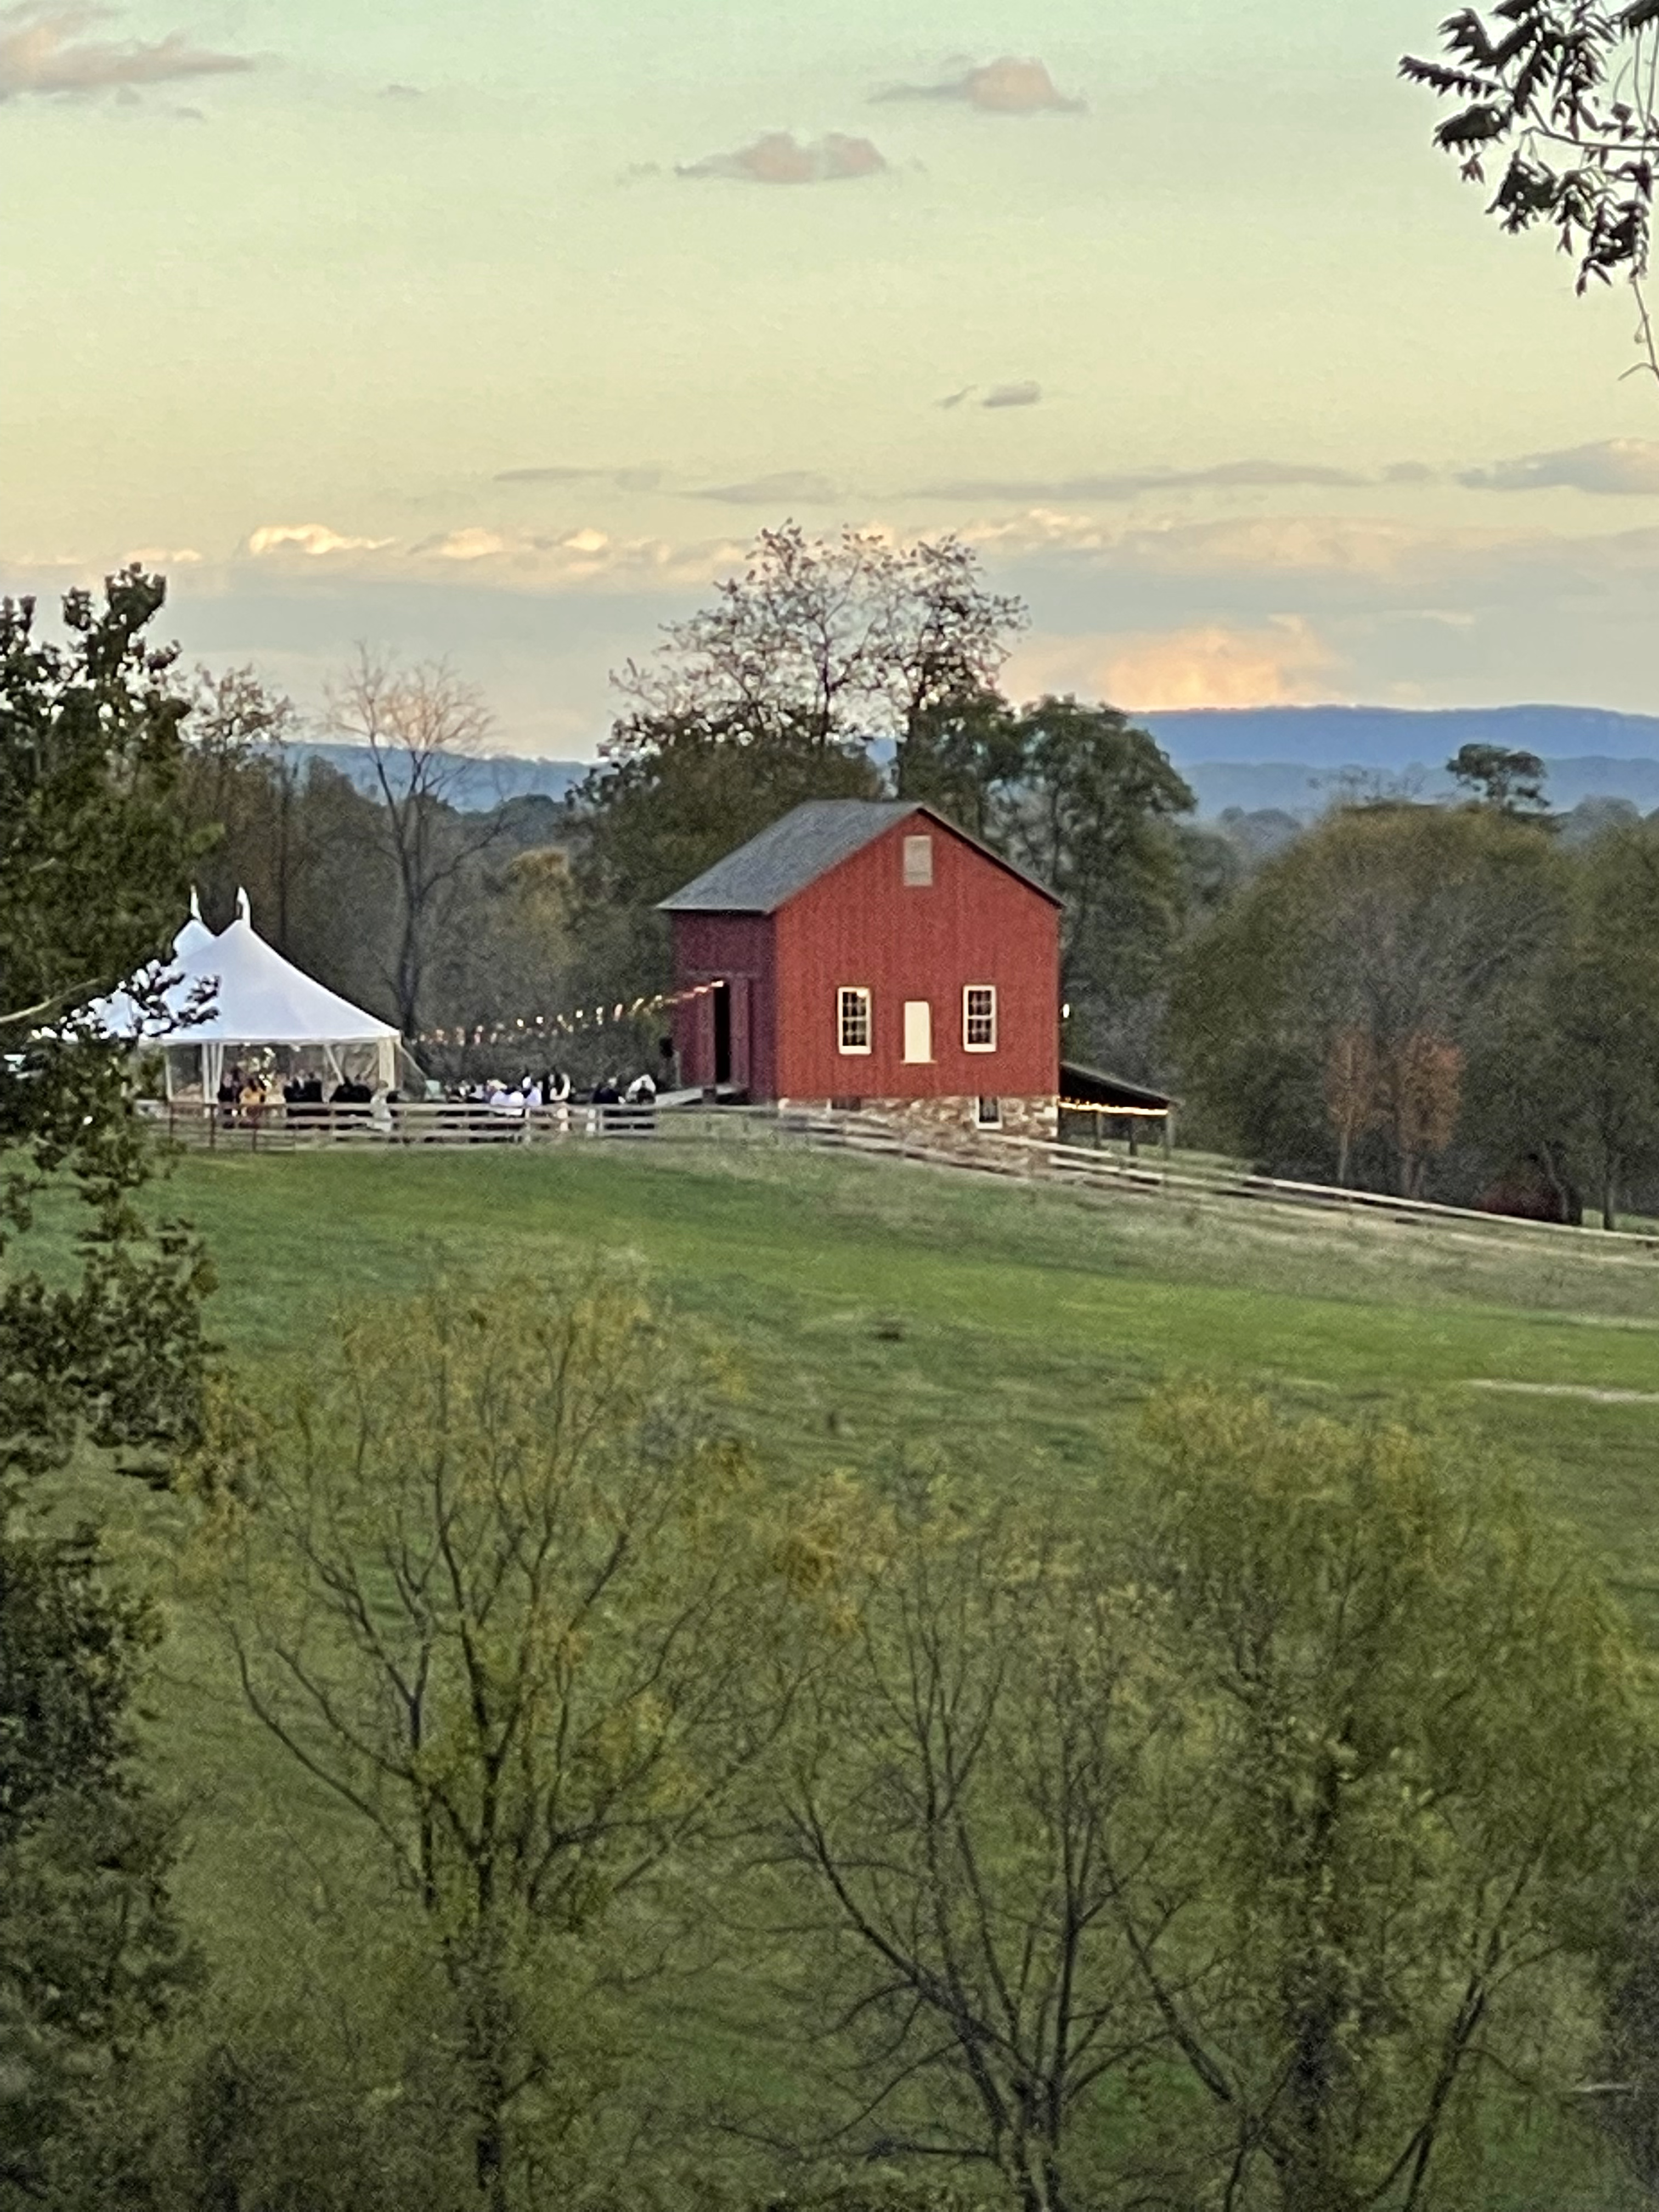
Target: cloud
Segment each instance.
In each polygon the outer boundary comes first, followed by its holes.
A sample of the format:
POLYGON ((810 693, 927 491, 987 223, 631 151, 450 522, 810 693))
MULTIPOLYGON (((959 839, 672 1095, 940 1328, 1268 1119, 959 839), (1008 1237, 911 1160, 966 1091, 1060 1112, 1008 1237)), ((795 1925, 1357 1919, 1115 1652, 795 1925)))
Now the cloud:
POLYGON ((1134 713, 1198 707, 1256 707, 1328 700, 1338 657, 1300 616, 1284 616, 1252 629, 1217 623, 1121 637, 1039 637, 1026 641, 1010 668, 1018 690, 1066 690, 1097 696, 1134 713))
POLYGON ((196 46, 180 32, 152 42, 88 38, 85 34, 115 12, 95 0, 22 0, 22 4, 0 9, 0 102, 25 94, 85 96, 150 84, 249 70, 256 65, 251 58, 196 46))
POLYGON ((337 554, 380 550, 394 543, 392 539, 344 535, 323 524, 264 525, 253 530, 246 542, 248 553, 257 558, 291 549, 313 560, 337 554))
POLYGON ((987 113, 1029 114, 1044 112, 1082 112, 1086 102, 1060 94, 1045 64, 1036 58, 1006 55, 949 79, 929 85, 901 85, 887 88, 872 96, 878 101, 927 100, 963 103, 987 113))
POLYGON ((990 390, 980 404, 983 408, 993 410, 1030 407, 1039 404, 1042 396, 1042 386, 1033 380, 996 386, 990 390))
POLYGON ((696 163, 678 165, 676 174, 690 179, 724 177, 771 185, 803 185, 864 178, 886 171, 888 163, 870 139, 832 132, 816 141, 801 143, 789 132, 766 133, 738 152, 709 156, 696 163))
POLYGON ((414 556, 428 555, 446 560, 468 562, 495 556, 508 551, 513 541, 501 532, 480 526, 467 526, 422 541, 410 550, 414 556))
MULTIPOLYGON (((1055 480, 960 480, 923 486, 913 496, 965 501, 1014 501, 1036 503, 1079 501, 1122 502, 1152 494, 1211 489, 1357 488, 1370 485, 1375 480, 1355 471, 1316 465, 1251 460, 1187 470, 1159 469, 1079 476, 1055 480)), ((1035 404, 1033 398, 998 395, 1030 392, 1040 398, 1040 386, 1001 386, 983 404, 1018 405, 1035 404)))
POLYGON ((376 559, 371 565, 376 576, 388 577, 459 568, 498 588, 536 592, 586 586, 631 589, 706 584, 719 569, 742 561, 744 548, 726 539, 678 544, 656 538, 623 538, 591 526, 557 534, 476 525, 453 529, 376 559))
POLYGON ((1118 542, 1144 567, 1166 574, 1222 575, 1285 574, 1371 579, 1409 574, 1417 566, 1463 559, 1493 544, 1490 534, 1421 529, 1382 518, 1282 515, 1227 519, 1182 526, 1128 531, 1118 542))
POLYGON ((493 480, 499 483, 569 484, 600 482, 629 491, 652 491, 661 484, 663 473, 659 469, 617 468, 600 466, 548 465, 518 467, 497 472, 493 480))
POLYGON ((191 548, 170 549, 146 546, 131 550, 125 556, 126 563, 136 563, 150 572, 164 572, 172 568, 200 565, 204 559, 202 552, 191 548))
POLYGON ((380 97, 395 101, 409 101, 421 99, 423 95, 420 88, 400 82, 387 83, 382 89, 380 97))
POLYGON ((822 475, 805 471, 785 471, 745 482, 705 489, 692 495, 698 498, 737 505, 786 506, 795 504, 805 506, 836 504, 842 495, 837 486, 822 475))
POLYGON ((1596 495, 1659 495, 1659 441, 1627 438, 1604 441, 1564 450, 1527 456, 1462 472, 1457 481, 1466 488, 1501 491, 1520 491, 1551 488, 1570 488, 1596 495))

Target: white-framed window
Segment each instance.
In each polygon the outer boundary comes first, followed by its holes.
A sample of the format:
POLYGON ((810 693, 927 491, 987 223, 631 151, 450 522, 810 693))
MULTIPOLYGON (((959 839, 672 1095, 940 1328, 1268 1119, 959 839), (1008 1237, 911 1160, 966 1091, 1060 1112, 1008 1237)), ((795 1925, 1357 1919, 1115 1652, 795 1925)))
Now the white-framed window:
POLYGON ((837 1023, 838 1050, 843 1054, 869 1054, 872 1050, 872 994, 866 987, 842 987, 837 992, 837 1023))
POLYGON ((983 1127, 1000 1127, 1002 1120, 1000 1097, 980 1096, 976 1100, 976 1124, 983 1127))
POLYGON ((929 1063, 933 1058, 931 1034, 931 1005, 928 1000, 903 1002, 903 1060, 908 1063, 929 1063))
POLYGON ((991 1053, 997 1048, 997 993, 994 986, 979 984, 964 987, 963 1000, 963 1039, 964 1049, 970 1053, 991 1053))
POLYGON ((929 834, 906 835, 902 841, 902 883, 906 888, 925 888, 932 886, 933 880, 933 838, 929 834))

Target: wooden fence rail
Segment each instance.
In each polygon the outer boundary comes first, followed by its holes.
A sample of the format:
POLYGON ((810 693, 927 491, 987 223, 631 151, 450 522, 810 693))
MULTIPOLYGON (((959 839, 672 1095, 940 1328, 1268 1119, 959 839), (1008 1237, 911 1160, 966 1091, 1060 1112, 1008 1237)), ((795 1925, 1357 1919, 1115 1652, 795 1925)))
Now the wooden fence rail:
POLYGON ((481 1145, 546 1146, 586 1141, 765 1143, 880 1158, 1043 1183, 1061 1188, 1200 1205, 1224 1200, 1428 1226, 1461 1224, 1466 1231, 1581 1240, 1628 1258, 1659 1256, 1659 1237, 1627 1233, 1613 1238, 1566 1224, 1522 1220, 1474 1209, 1231 1170, 1119 1158, 1089 1146, 844 1113, 817 1113, 738 1106, 569 1104, 507 1109, 453 1101, 391 1105, 239 1108, 146 1102, 142 1109, 161 1135, 183 1148, 216 1152, 288 1151, 343 1146, 416 1148, 481 1145))

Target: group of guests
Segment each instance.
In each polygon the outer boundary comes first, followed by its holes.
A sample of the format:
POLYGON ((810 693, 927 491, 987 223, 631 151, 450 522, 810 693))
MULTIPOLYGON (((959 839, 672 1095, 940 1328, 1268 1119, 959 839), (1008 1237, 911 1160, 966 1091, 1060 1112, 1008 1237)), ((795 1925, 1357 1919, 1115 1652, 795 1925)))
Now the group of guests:
POLYGON ((216 1095, 218 1106, 229 1119, 254 1120, 279 1103, 285 1106, 290 1121, 319 1118, 327 1107, 367 1108, 373 1103, 374 1092, 366 1083, 343 1079, 325 1097, 324 1078, 316 1074, 292 1077, 278 1087, 274 1079, 235 1065, 223 1073, 216 1095))
POLYGON ((658 1094, 656 1079, 647 1072, 642 1072, 624 1086, 619 1078, 607 1075, 595 1088, 592 1096, 594 1103, 604 1104, 621 1103, 635 1106, 653 1104, 658 1094))
MULTIPOLYGON (((563 1109, 574 1104, 653 1106, 659 1093, 658 1079, 647 1070, 631 1077, 609 1073, 586 1093, 574 1092, 569 1075, 556 1068, 538 1074, 526 1068, 512 1084, 499 1077, 454 1087, 446 1094, 451 1103, 487 1109, 514 1119, 544 1108, 563 1109)), ((274 1076, 235 1066, 226 1070, 216 1091, 216 1102, 225 1120, 257 1122, 264 1112, 282 1103, 290 1123, 322 1119, 332 1108, 368 1109, 375 1096, 368 1085, 349 1079, 339 1081, 330 1092, 319 1073, 296 1073, 279 1085, 274 1076)), ((386 1094, 388 1106, 400 1103, 398 1091, 386 1094)))
POLYGON ((500 1111, 515 1111, 568 1103, 573 1095, 569 1077, 561 1071, 549 1071, 538 1076, 526 1070, 512 1085, 495 1076, 477 1084, 462 1084, 449 1094, 454 1103, 486 1106, 500 1111))
MULTIPOLYGON (((456 1103, 483 1106, 502 1114, 517 1115, 546 1107, 566 1107, 578 1099, 568 1074, 556 1069, 538 1075, 526 1069, 512 1085, 498 1076, 477 1084, 462 1084, 451 1095, 456 1103)), ((656 1079, 647 1071, 629 1079, 612 1073, 603 1078, 580 1103, 641 1106, 653 1104, 659 1092, 656 1079)))

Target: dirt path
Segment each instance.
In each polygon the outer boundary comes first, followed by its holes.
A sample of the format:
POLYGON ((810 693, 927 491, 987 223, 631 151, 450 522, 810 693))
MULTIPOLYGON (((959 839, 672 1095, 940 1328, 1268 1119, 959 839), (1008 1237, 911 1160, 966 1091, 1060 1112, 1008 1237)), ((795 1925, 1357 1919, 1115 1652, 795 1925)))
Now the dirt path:
POLYGON ((1531 1395, 1583 1400, 1598 1403, 1659 1405, 1659 1391, 1644 1391, 1628 1389, 1562 1383, 1547 1383, 1486 1378, 1470 1378, 1466 1387, 1480 1389, 1531 1395))

